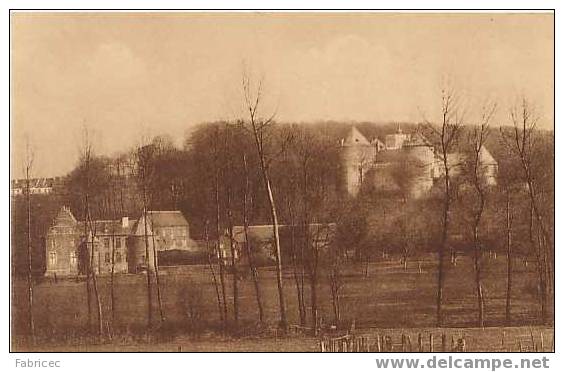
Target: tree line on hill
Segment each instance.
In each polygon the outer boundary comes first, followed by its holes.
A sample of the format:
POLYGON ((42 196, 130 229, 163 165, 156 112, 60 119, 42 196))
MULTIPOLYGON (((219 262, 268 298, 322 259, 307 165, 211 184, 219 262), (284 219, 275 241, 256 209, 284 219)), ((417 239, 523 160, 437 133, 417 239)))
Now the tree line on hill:
MULTIPOLYGON (((411 257, 424 252, 436 253, 438 270, 436 298, 436 326, 444 326, 444 271, 449 255, 463 253, 472 258, 476 297, 479 326, 483 326, 485 317, 482 259, 485 251, 496 251, 507 255, 506 323, 511 325, 512 265, 518 257, 530 257, 536 266, 542 323, 550 323, 550 303, 554 293, 554 141, 553 132, 537 129, 538 118, 525 99, 501 123, 492 123, 496 105, 486 105, 477 123, 464 123, 458 98, 452 91, 443 91, 440 120, 433 123, 402 124, 406 131, 419 130, 429 132, 445 168, 444 176, 437 180, 429 197, 418 199, 409 198, 406 191, 413 179, 408 161, 397 161, 391 174, 399 188, 393 192, 384 192, 366 183, 357 197, 350 197, 342 189, 342 167, 338 143, 350 126, 335 122, 304 124, 280 123, 264 110, 262 85, 243 78, 245 116, 236 120, 201 124, 188 133, 181 149, 176 147, 170 137, 163 135, 144 140, 130 152, 111 157, 96 154, 86 130, 79 163, 69 175, 55 202, 68 205, 79 220, 89 221, 127 216, 141 216, 149 210, 181 210, 189 221, 193 235, 207 244, 209 265, 217 298, 218 316, 223 326, 239 326, 239 284, 242 269, 247 271, 253 281, 258 321, 264 321, 261 281, 256 254, 257 248, 249 236, 250 225, 271 225, 276 272, 280 328, 288 329, 286 296, 295 292, 301 325, 317 330, 319 326, 319 284, 324 279, 330 284, 335 322, 341 321, 339 302, 343 288, 342 268, 345 262, 354 261, 362 271, 382 253, 400 256, 406 268, 411 257), (485 145, 499 164, 496 186, 488 187, 480 172, 479 153, 485 145), (246 237, 245 268, 235 262, 234 226, 242 226, 246 237), (329 243, 321 243, 307 225, 336 223, 336 233, 329 243), (302 227, 297 236, 292 236, 291 252, 281 252, 280 224, 302 227), (468 153, 459 176, 451 175, 449 157, 464 144, 468 153), (231 254, 223 258, 219 243, 220 236, 226 236, 231 254), (282 281, 282 272, 291 271, 291 283, 282 281), (227 297, 227 280, 233 293, 227 297)), ((29 201, 34 197, 28 194, 13 203, 12 240, 17 251, 20 244, 33 252, 34 263, 40 256, 40 239, 26 233, 53 212, 43 211, 44 203, 29 201)), ((147 264, 148 328, 165 323, 157 264, 153 271, 147 264)), ((89 307, 93 294, 97 320, 96 334, 103 336, 102 314, 94 270, 89 269, 86 281, 86 290, 89 307)), ((357 122, 358 127, 370 137, 380 137, 398 124, 377 125, 357 122)), ((25 256, 12 259, 15 270, 31 275, 32 268, 25 256)), ((29 279, 30 308, 32 304, 33 282, 29 279)), ((147 259, 151 248, 146 236, 147 259)))

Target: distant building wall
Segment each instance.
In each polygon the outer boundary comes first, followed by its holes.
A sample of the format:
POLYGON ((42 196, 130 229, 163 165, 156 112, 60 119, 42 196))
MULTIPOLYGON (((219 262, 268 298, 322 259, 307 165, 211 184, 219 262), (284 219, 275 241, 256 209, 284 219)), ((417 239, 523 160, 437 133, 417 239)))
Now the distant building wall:
POLYGON ((79 254, 77 246, 78 240, 78 235, 73 232, 64 232, 50 231, 46 238, 46 271, 45 275, 49 276, 60 275, 58 276, 73 275, 77 275, 79 272, 79 254))
POLYGON ((79 236, 77 229, 77 222, 71 212, 67 207, 62 207, 59 211, 54 220, 52 225, 49 229, 45 238, 46 276, 62 275, 77 275, 79 272, 79 254, 78 250, 79 236))
POLYGON ((353 145, 349 146, 345 146, 341 148, 341 159, 343 171, 343 179, 345 190, 351 195, 356 196, 360 190, 361 184, 363 183, 367 173, 370 169, 372 165, 376 151, 375 147, 368 145, 353 145))
POLYGON ((148 235, 146 240, 144 235, 132 235, 127 238, 128 246, 127 250, 128 254, 127 264, 129 273, 137 273, 142 271, 148 267, 153 271, 155 266, 154 244, 158 246, 158 239, 152 235, 148 235))

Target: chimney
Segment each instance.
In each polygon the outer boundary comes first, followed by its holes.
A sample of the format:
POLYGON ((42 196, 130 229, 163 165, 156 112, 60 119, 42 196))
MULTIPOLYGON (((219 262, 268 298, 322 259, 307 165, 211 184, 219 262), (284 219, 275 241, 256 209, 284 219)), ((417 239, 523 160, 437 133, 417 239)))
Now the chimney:
POLYGON ((129 225, 129 220, 127 216, 123 217, 122 218, 122 228, 127 228, 129 225))

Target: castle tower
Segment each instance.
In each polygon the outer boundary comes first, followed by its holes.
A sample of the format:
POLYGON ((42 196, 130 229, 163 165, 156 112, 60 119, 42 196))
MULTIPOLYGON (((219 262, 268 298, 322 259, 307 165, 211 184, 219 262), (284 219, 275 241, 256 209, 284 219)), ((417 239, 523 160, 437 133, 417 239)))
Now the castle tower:
POLYGON ((415 170, 414 174, 412 174, 414 181, 412 184, 410 192, 410 197, 415 198, 420 198, 425 196, 431 189, 433 185, 433 168, 435 164, 435 156, 433 146, 424 136, 419 133, 416 133, 407 139, 402 145, 402 150, 409 159, 412 159, 411 163, 415 170))
POLYGON ((340 148, 341 163, 343 171, 343 176, 344 188, 349 195, 356 196, 359 191, 367 171, 369 170, 374 160, 376 152, 376 147, 369 142, 364 135, 353 126, 346 137, 341 140, 340 148))

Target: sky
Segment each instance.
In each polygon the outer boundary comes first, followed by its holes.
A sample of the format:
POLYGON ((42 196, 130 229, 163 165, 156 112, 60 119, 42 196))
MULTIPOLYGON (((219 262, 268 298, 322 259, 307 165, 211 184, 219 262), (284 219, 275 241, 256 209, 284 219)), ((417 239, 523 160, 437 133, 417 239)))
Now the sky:
POLYGON ((494 124, 507 124, 509 107, 522 95, 534 104, 541 119, 539 126, 548 129, 554 126, 554 39, 552 14, 517 14, 273 13, 26 13, 11 14, 11 159, 13 178, 21 177, 25 144, 28 138, 34 153, 34 175, 42 177, 65 175, 76 165, 83 128, 87 127, 92 134, 97 154, 111 154, 127 150, 150 135, 169 134, 180 146, 187 131, 202 122, 239 118, 243 116, 241 80, 244 70, 254 82, 262 80, 264 96, 263 115, 275 112, 278 121, 306 122, 329 120, 381 122, 435 120, 440 108, 440 90, 446 82, 462 97, 470 119, 486 100, 499 103, 494 124))

